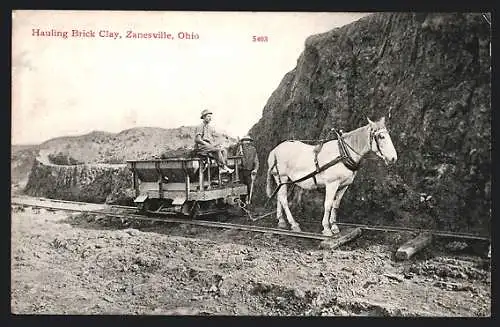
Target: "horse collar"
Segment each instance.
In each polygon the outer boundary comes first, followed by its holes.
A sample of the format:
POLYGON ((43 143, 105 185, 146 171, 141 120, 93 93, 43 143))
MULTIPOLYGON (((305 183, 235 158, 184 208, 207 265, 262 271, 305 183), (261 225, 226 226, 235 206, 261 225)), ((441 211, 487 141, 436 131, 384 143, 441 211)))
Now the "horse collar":
POLYGON ((340 137, 338 143, 340 155, 342 161, 347 168, 352 171, 356 171, 360 168, 360 164, 356 162, 355 161, 350 155, 348 149, 345 147, 347 146, 351 147, 346 143, 345 142, 342 137, 340 137))

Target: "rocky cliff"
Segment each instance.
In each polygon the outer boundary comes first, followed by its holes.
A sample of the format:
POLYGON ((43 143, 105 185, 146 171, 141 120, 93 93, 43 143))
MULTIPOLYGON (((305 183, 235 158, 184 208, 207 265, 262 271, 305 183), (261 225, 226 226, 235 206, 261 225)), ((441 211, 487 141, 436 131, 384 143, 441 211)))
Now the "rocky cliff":
MULTIPOLYGON (((366 124, 365 112, 372 120, 385 116, 399 159, 395 167, 388 169, 380 160, 363 160, 363 165, 354 183, 345 194, 338 217, 339 221, 408 226, 466 231, 489 232, 491 213, 491 143, 490 26, 480 13, 419 14, 407 13, 380 13, 371 15, 344 27, 309 37, 295 69, 287 73, 266 104, 262 117, 249 132, 255 138, 263 168, 259 175, 256 188, 256 198, 261 204, 265 199, 265 172, 268 152, 275 146, 286 139, 316 139, 328 137, 329 129, 334 127, 348 131, 366 124)), ((323 191, 310 191, 303 194, 301 203, 293 208, 297 218, 320 222, 323 208, 323 191)))
POLYGON ((96 164, 58 165, 52 164, 37 156, 33 164, 29 179, 25 188, 25 193, 32 196, 37 196, 57 199, 87 202, 132 205, 135 193, 132 187, 132 178, 131 173, 125 164, 96 164))

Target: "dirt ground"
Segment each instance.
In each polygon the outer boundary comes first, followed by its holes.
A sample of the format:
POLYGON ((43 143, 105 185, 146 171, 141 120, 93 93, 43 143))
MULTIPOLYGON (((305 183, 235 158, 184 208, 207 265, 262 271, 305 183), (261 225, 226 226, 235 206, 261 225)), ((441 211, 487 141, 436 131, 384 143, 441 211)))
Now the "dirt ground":
POLYGON ((336 250, 324 250, 319 247, 319 241, 299 240, 270 235, 178 225, 161 225, 123 226, 122 222, 103 222, 100 217, 43 210, 14 208, 12 212, 11 292, 11 309, 14 314, 112 314, 165 315, 277 315, 438 316, 491 316, 491 275, 488 261, 478 256, 448 252, 444 254, 437 246, 424 251, 408 262, 393 261, 394 250, 413 235, 390 234, 379 236, 369 234, 336 250))

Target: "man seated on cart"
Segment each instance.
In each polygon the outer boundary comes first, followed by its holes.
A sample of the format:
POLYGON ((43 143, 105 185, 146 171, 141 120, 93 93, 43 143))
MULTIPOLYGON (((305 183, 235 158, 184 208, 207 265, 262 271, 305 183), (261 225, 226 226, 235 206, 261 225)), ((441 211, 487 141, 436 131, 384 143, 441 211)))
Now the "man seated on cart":
POLYGON ((231 173, 235 171, 227 166, 227 150, 220 145, 215 143, 215 130, 209 125, 212 119, 212 112, 206 109, 201 112, 201 118, 204 122, 196 128, 195 133, 195 146, 194 150, 197 155, 210 157, 216 160, 219 167, 219 173, 231 173))

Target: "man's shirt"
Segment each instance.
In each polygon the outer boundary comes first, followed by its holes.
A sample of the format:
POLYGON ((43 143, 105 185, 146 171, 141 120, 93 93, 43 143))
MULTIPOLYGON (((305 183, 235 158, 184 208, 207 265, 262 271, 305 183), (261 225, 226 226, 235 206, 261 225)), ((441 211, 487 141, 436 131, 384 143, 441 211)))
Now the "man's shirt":
POLYGON ((212 144, 215 144, 215 138, 216 134, 214 128, 208 124, 203 123, 195 128, 195 136, 200 135, 203 140, 208 142, 212 144))
POLYGON ((258 170, 259 168, 259 162, 257 154, 256 149, 253 145, 249 144, 243 144, 241 145, 243 154, 242 163, 242 168, 248 170, 258 170))

